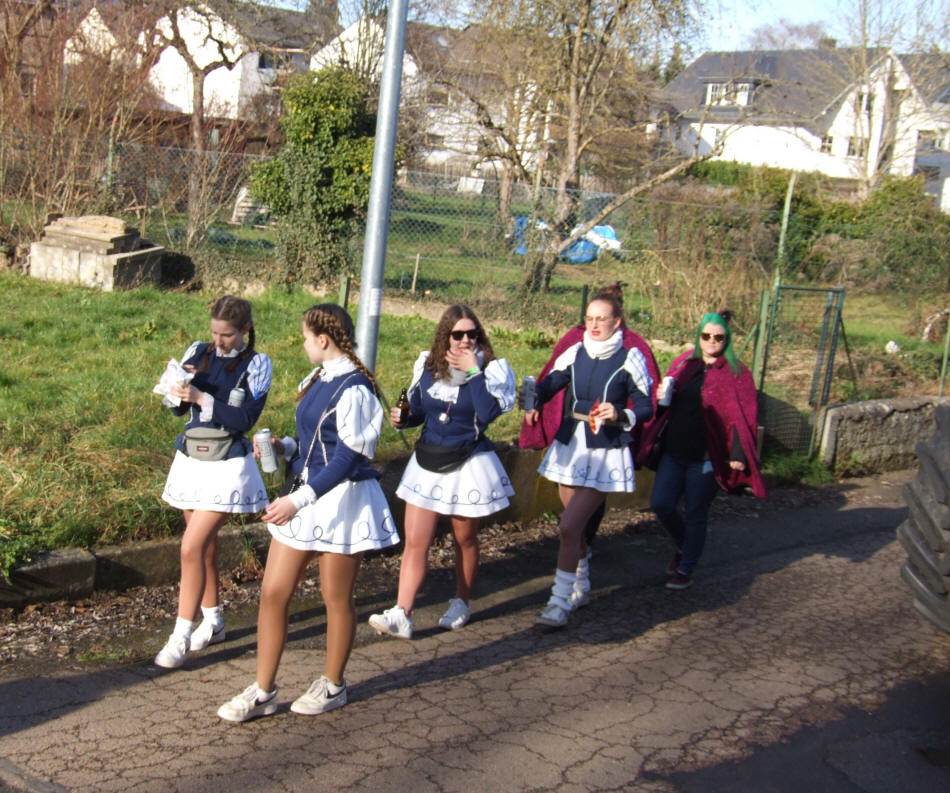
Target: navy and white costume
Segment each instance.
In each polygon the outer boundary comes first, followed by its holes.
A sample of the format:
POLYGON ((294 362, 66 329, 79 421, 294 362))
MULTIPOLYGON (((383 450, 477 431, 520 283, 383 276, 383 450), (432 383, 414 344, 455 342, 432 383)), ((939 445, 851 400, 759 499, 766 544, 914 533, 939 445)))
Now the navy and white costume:
POLYGON ((211 397, 207 406, 185 403, 171 410, 178 415, 188 414, 187 427, 227 428, 235 439, 226 459, 218 461, 201 461, 185 455, 184 435, 179 435, 176 441, 176 453, 161 497, 168 503, 183 510, 203 510, 230 513, 254 513, 265 509, 269 504, 264 483, 253 454, 252 442, 246 437, 263 411, 272 378, 271 359, 265 354, 257 352, 234 365, 243 350, 223 355, 210 343, 193 342, 182 358, 182 363, 195 366, 196 371, 191 384, 211 397), (228 405, 229 395, 236 387, 246 392, 241 406, 228 405))
POLYGON ((395 493, 405 501, 440 514, 479 517, 500 511, 509 505, 509 499, 514 493, 510 480, 484 431, 494 419, 514 406, 516 397, 515 376, 505 359, 493 359, 484 369, 468 378, 459 371, 450 382, 433 380, 432 372, 424 368, 429 352, 423 352, 415 362, 412 383, 409 389, 410 409, 406 426, 424 425, 419 442, 444 447, 459 447, 475 443, 475 450, 458 469, 445 473, 435 473, 420 466, 414 453, 408 463, 395 493))
POLYGON ((628 350, 622 347, 622 331, 618 330, 607 340, 595 341, 585 332, 583 340, 564 351, 555 362, 551 371, 537 386, 538 404, 544 404, 563 388, 567 387, 561 424, 537 471, 545 478, 564 485, 591 488, 604 492, 633 492, 635 485, 633 460, 630 452, 631 432, 636 423, 650 420, 653 410, 650 396, 652 383, 643 354, 636 348, 628 350), (576 417, 589 415, 596 401, 612 403, 620 420, 603 424, 595 435, 587 420, 576 417), (632 401, 633 409, 627 409, 628 400, 632 401))
POLYGON ((301 391, 312 383, 298 404, 296 412, 297 439, 284 438, 284 456, 289 459, 291 475, 299 477, 304 484, 289 496, 299 509, 286 525, 267 524, 273 539, 299 550, 339 553, 349 555, 395 545, 400 539, 387 502, 378 481, 380 475, 368 462, 375 452, 382 424, 383 411, 369 380, 346 356, 339 356, 312 372, 301 384, 301 391))

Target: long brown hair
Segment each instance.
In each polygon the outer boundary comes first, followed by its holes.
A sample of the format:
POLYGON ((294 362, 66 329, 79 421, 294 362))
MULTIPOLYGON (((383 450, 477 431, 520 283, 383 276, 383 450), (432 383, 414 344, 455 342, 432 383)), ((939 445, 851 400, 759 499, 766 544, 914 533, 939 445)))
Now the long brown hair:
MULTIPOLYGON (((314 335, 326 334, 363 375, 369 379, 375 394, 379 396, 379 388, 373 375, 355 354, 355 329, 351 317, 341 306, 331 303, 314 305, 303 313, 303 322, 314 335)), ((305 388, 298 393, 297 400, 299 402, 319 376, 319 372, 305 388)))
MULTIPOLYGON (((246 326, 250 326, 248 331, 246 348, 225 368, 229 372, 234 370, 240 362, 253 355, 255 351, 255 331, 252 316, 252 310, 250 302, 242 298, 226 295, 220 297, 211 304, 210 311, 211 319, 224 321, 240 331, 246 326)), ((215 346, 213 341, 206 349, 197 371, 203 372, 208 369, 215 346)))
POLYGON ((433 374, 433 380, 448 380, 449 365, 444 356, 449 348, 450 333, 455 324, 460 320, 464 318, 470 319, 475 325, 478 334, 477 343, 483 352, 485 365, 495 358, 492 346, 481 324, 472 309, 462 304, 455 304, 446 309, 439 321, 431 349, 424 367, 433 374))

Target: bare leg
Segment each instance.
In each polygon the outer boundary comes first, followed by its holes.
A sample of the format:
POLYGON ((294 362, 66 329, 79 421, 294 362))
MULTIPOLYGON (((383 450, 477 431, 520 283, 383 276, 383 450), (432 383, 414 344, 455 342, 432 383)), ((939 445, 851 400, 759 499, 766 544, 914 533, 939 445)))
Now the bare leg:
POLYGON ((208 592, 212 590, 214 602, 209 605, 217 605, 217 533, 230 516, 226 513, 197 510, 185 513, 187 522, 181 545, 181 572, 178 616, 189 621, 196 620, 200 605, 209 599, 208 592), (213 581, 209 581, 207 563, 209 558, 214 560, 214 570, 213 581))
POLYGON ((342 685, 345 667, 354 643, 357 618, 353 595, 356 577, 360 566, 361 555, 352 556, 332 553, 322 553, 319 560, 321 591, 326 607, 327 625, 325 676, 338 685, 342 685))
POLYGON ((564 572, 575 573, 579 559, 586 553, 586 544, 584 540, 584 529, 590 517, 605 499, 605 493, 586 487, 576 487, 560 519, 560 544, 557 567, 564 572))
POLYGON ((286 641, 288 627, 289 605, 299 580, 316 552, 295 549, 272 539, 270 545, 261 587, 261 598, 258 617, 258 637, 257 684, 264 692, 273 690, 276 674, 286 641))
POLYGON ((405 532, 404 549, 401 561, 397 599, 397 603, 407 614, 411 614, 415 598, 426 576, 428 551, 434 538, 438 520, 438 513, 406 503, 404 526, 405 532))
POLYGON ((479 567, 479 548, 478 535, 479 519, 475 518, 459 516, 452 516, 451 521, 452 525, 455 554, 456 586, 456 597, 468 603, 470 600, 475 578, 479 567))
MULTIPOLYGON (((587 489, 562 484, 558 484, 558 489, 559 497, 564 508, 566 510, 575 492, 580 489, 587 489)), ((586 556, 588 551, 585 532, 581 539, 581 550, 579 558, 586 556)))

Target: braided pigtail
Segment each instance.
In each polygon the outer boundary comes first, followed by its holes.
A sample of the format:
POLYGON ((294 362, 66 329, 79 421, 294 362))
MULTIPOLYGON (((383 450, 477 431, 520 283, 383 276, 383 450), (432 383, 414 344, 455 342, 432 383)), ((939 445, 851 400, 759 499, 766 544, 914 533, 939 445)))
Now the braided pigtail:
MULTIPOLYGON (((354 338, 355 330, 352 319, 343 308, 335 304, 329 303, 313 306, 304 313, 303 320, 307 327, 316 334, 327 334, 354 365, 370 382, 377 397, 380 395, 379 388, 374 376, 356 355, 354 338)), ((298 396, 298 402, 317 378, 316 375, 308 385, 298 396)))

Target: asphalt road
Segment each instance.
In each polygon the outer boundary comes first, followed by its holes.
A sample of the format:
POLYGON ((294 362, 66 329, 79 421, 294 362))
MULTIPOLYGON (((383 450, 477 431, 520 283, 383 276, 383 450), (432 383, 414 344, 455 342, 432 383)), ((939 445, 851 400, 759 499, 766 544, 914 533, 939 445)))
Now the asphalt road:
POLYGON ((224 724, 215 717, 215 708, 254 679, 254 634, 249 628, 197 657, 184 670, 168 673, 142 662, 37 677, 22 673, 0 679, 0 791, 128 791, 138 793, 245 791, 355 791, 428 793, 534 791, 643 791, 647 793, 897 793, 950 790, 950 639, 917 617, 898 572, 905 555, 893 536, 903 512, 898 475, 863 481, 827 504, 796 509, 771 508, 716 523, 702 571, 691 590, 671 592, 661 586, 669 549, 661 538, 603 538, 591 567, 596 596, 561 632, 541 629, 533 624, 549 585, 553 558, 483 568, 474 621, 461 632, 441 632, 434 626, 443 606, 438 596, 417 613, 418 637, 410 642, 375 638, 364 626, 348 668, 350 705, 319 717, 297 716, 287 706, 321 670, 323 623, 316 612, 294 623, 279 677, 279 714, 243 725, 224 724))

